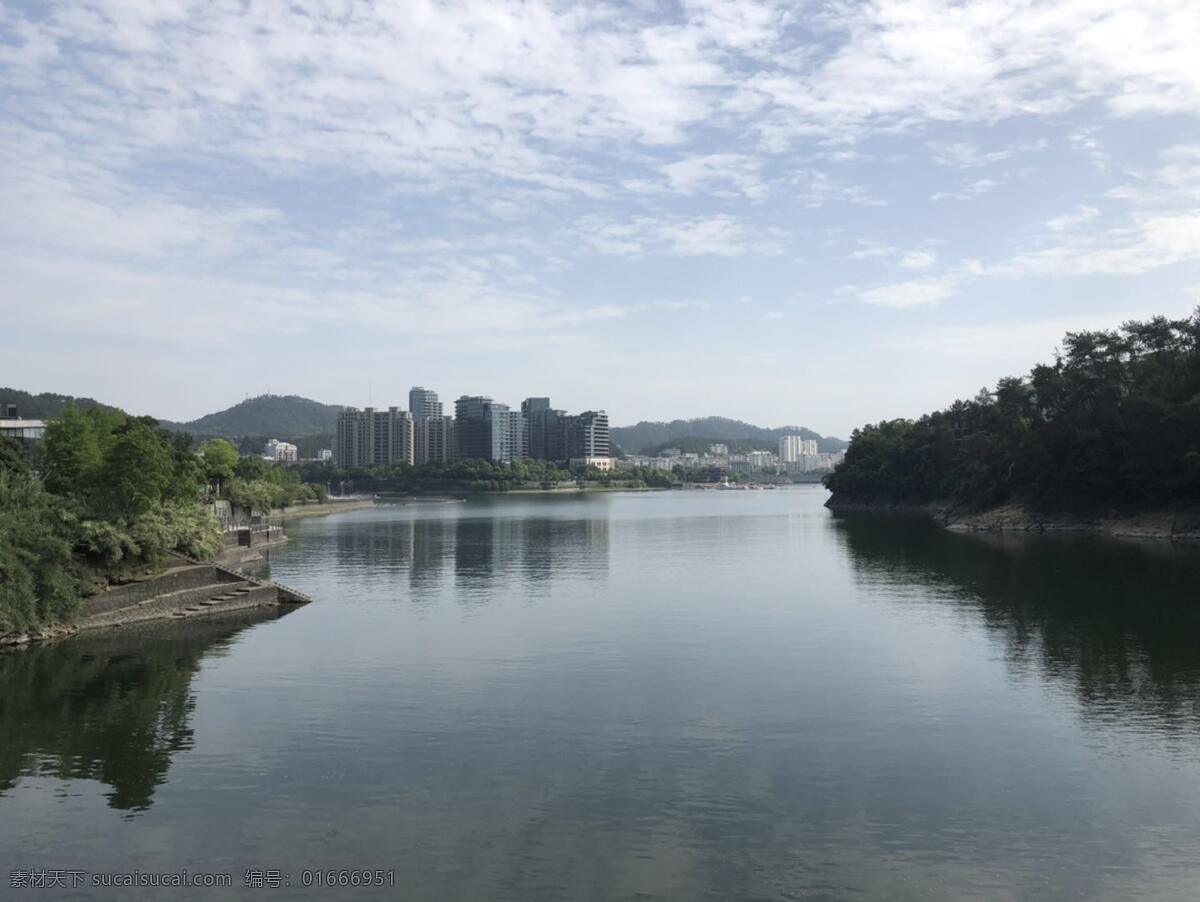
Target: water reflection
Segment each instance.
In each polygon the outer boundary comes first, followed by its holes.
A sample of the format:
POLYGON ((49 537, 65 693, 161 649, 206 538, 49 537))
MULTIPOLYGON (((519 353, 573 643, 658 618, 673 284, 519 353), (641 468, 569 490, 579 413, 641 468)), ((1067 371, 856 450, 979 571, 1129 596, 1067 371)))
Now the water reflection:
POLYGON ((165 780, 174 754, 191 746, 194 700, 190 686, 203 658, 223 655, 233 637, 253 624, 282 616, 272 608, 189 622, 156 624, 97 635, 86 635, 51 646, 27 648, 0 655, 0 794, 7 794, 22 776, 51 776, 65 780, 92 779, 107 785, 110 807, 139 812, 150 807, 156 790, 165 780))
POLYGON ((1200 728, 1200 667, 1195 638, 1200 628, 1200 549, 1160 541, 1134 542, 1075 536, 952 533, 922 522, 899 524, 891 518, 844 516, 835 521, 860 580, 869 587, 912 590, 911 598, 963 604, 979 614, 990 633, 1002 639, 1008 661, 1018 672, 1032 668, 1062 685, 1069 685, 1088 715, 1116 726, 1171 731, 1200 728))
POLYGON ((468 605, 506 587, 516 587, 527 595, 544 595, 555 578, 602 580, 608 575, 610 551, 610 519, 589 511, 557 511, 558 516, 493 516, 489 504, 477 507, 416 507, 408 516, 395 516, 397 507, 383 507, 378 517, 345 521, 327 534, 319 529, 297 538, 304 547, 308 567, 329 568, 357 581, 366 580, 390 594, 398 583, 398 575, 407 582, 413 604, 428 604, 444 592, 454 593, 457 602, 468 605))

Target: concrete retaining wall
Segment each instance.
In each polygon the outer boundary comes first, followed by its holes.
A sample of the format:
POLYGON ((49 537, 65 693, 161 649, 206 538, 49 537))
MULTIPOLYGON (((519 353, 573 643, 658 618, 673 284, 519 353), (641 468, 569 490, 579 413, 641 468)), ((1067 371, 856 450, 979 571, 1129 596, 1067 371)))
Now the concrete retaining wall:
POLYGON ((177 612, 211 599, 225 592, 225 586, 236 585, 250 591, 214 605, 206 606, 206 613, 217 613, 223 611, 275 604, 278 599, 275 587, 238 583, 221 582, 206 586, 184 590, 160 596, 129 607, 80 619, 77 625, 81 630, 122 625, 172 617, 177 612))
POLYGON ((131 606, 160 595, 219 582, 235 580, 235 576, 221 572, 208 563, 192 566, 175 568, 159 576, 108 589, 82 600, 80 612, 81 617, 96 615, 131 606))

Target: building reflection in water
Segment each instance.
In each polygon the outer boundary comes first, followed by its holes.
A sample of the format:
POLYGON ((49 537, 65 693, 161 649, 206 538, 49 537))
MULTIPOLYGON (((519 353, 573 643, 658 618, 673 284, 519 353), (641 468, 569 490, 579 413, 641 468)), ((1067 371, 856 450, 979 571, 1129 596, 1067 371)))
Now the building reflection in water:
POLYGON ((558 516, 492 515, 490 511, 432 504, 411 509, 413 515, 343 524, 329 534, 335 558, 329 565, 338 572, 354 571, 354 582, 368 581, 377 584, 380 591, 418 605, 434 604, 443 593, 452 593, 458 602, 467 604, 486 599, 499 590, 519 591, 531 596, 543 595, 557 579, 606 579, 610 555, 610 525, 605 508, 596 516, 567 516, 568 511, 557 511, 558 516))
POLYGON ((150 808, 155 791, 166 779, 174 754, 191 747, 194 700, 190 685, 204 658, 224 651, 234 636, 255 624, 285 615, 273 609, 258 609, 181 623, 168 622, 94 635, 87 634, 52 645, 23 648, 0 656, 0 796, 12 789, 21 777, 50 776, 66 780, 89 779, 105 783, 110 807, 136 812, 150 808))
POLYGON ((1159 541, 1131 542, 1083 536, 955 533, 925 523, 868 515, 838 516, 838 532, 863 588, 901 603, 937 602, 964 606, 981 617, 989 632, 1002 642, 1009 665, 1018 671, 1030 667, 1073 692, 1086 716, 1117 726, 1152 729, 1156 732, 1200 729, 1200 649, 1195 638, 1200 632, 1200 549, 1159 541))

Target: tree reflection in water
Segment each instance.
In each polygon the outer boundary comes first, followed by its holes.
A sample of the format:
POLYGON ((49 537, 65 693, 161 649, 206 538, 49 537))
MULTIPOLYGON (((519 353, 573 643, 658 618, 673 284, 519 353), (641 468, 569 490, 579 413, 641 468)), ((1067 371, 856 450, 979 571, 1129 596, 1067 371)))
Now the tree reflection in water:
POLYGON ((21 777, 47 775, 63 779, 92 779, 107 784, 109 804, 119 810, 140 811, 150 807, 156 788, 164 782, 174 754, 191 746, 192 680, 204 658, 224 654, 234 636, 251 625, 282 616, 274 609, 259 609, 181 623, 171 622, 81 636, 53 645, 17 649, 0 657, 0 796, 13 788, 21 777))
POLYGON ((1118 727, 1168 732, 1200 730, 1200 644, 1200 548, 1158 540, 1130 541, 1087 536, 965 533, 947 531, 924 521, 873 514, 847 514, 836 517, 838 532, 863 586, 902 599, 930 599, 966 606, 981 617, 991 633, 1002 638, 1008 660, 1014 668, 1036 667, 1050 679, 1070 686, 1086 715, 1118 727))

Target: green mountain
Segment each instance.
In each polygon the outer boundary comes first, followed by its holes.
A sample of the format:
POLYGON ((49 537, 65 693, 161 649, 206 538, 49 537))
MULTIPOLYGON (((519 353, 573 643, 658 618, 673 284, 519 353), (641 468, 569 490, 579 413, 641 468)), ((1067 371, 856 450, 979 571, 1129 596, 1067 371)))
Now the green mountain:
POLYGON ((338 405, 329 405, 297 396, 262 395, 239 403, 225 410, 207 415, 192 421, 180 423, 160 421, 165 428, 192 433, 197 436, 220 436, 230 438, 249 437, 273 437, 293 439, 300 437, 333 434, 336 430, 336 419, 342 407, 338 405))
POLYGON ((0 412, 6 412, 10 404, 16 405, 18 416, 25 419, 45 419, 58 416, 67 405, 72 403, 81 410, 96 406, 108 409, 114 409, 91 398, 81 398, 51 393, 32 394, 28 392, 8 387, 0 387, 0 412))
POLYGON ((817 440, 821 452, 836 452, 846 449, 846 443, 840 439, 823 436, 807 428, 792 426, 768 428, 753 425, 743 421, 720 417, 706 417, 668 422, 643 421, 631 426, 611 428, 611 438, 625 452, 634 453, 667 447, 678 441, 687 441, 690 446, 715 442, 749 442, 766 449, 774 450, 781 436, 797 434, 804 438, 817 440))

